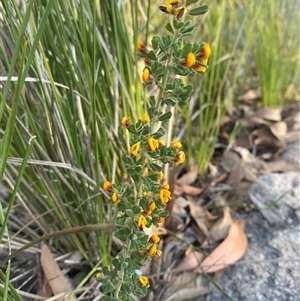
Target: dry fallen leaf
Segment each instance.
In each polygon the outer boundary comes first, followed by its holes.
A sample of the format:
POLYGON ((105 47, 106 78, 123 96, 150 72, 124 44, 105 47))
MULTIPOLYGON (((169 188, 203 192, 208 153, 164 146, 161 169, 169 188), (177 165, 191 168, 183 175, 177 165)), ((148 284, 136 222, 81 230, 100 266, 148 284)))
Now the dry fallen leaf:
POLYGON ((176 271, 184 270, 188 270, 193 269, 200 265, 200 264, 204 257, 203 253, 202 253, 198 251, 191 251, 189 248, 186 252, 186 254, 178 266, 176 266, 176 271))
POLYGON ((225 238, 227 234, 231 224, 232 224, 232 219, 230 211, 230 209, 227 205, 226 207, 223 207, 223 216, 215 222, 211 229, 209 231, 210 234, 213 239, 217 241, 225 238))
POLYGON ((198 297, 206 294, 210 292, 210 290, 207 279, 204 277, 191 272, 192 271, 187 271, 173 276, 167 289, 163 296, 163 300, 168 301, 181 301, 194 300, 198 297))
POLYGON ((186 184, 188 185, 194 183, 196 181, 198 174, 199 167, 198 166, 194 166, 190 171, 186 173, 178 179, 176 181, 177 184, 186 184))
POLYGON ((198 273, 202 273, 203 271, 207 273, 212 273, 224 268, 228 265, 236 262, 242 258, 247 248, 247 237, 244 231, 245 223, 244 219, 239 221, 235 221, 232 223, 226 238, 209 256, 204 259, 200 266, 193 270, 198 273))
MULTIPOLYGON (((72 287, 59 267, 52 254, 48 246, 44 243, 42 246, 41 259, 41 263, 43 270, 51 288, 54 295, 56 295, 63 294, 59 297, 57 297, 56 301, 61 301, 65 299, 66 295, 72 291, 72 287)), ((72 297, 67 300, 73 301, 77 301, 76 297, 72 297)))
POLYGON ((254 116, 262 118, 266 120, 273 121, 281 121, 281 113, 282 109, 280 108, 261 108, 261 109, 257 111, 254 115, 254 116))
POLYGON ((191 196, 195 196, 199 195, 203 192, 203 188, 193 186, 184 184, 179 184, 181 185, 176 185, 176 187, 179 191, 180 188, 182 193, 183 192, 191 196), (177 188, 178 186, 179 188, 179 189, 177 188))
POLYGON ((281 121, 280 122, 276 122, 271 124, 269 127, 272 133, 280 140, 284 138, 284 137, 287 133, 287 124, 285 122, 281 121))
POLYGON ((245 101, 247 103, 252 103, 254 99, 259 99, 261 96, 259 91, 250 89, 251 90, 249 90, 245 93, 237 98, 239 99, 237 100, 245 101))

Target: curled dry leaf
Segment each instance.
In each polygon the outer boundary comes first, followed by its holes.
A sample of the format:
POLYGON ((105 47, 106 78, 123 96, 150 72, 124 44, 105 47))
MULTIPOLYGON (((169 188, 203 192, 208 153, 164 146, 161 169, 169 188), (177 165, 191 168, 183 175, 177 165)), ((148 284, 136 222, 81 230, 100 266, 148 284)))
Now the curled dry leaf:
MULTIPOLYGON (((47 279, 54 295, 61 295, 55 300, 60 301, 64 300, 67 295, 72 291, 71 285, 70 284, 56 262, 48 246, 44 243, 42 247, 41 258, 41 264, 47 279)), ((71 301, 75 301, 78 299, 74 297, 67 299, 71 301)))
POLYGON ((226 207, 223 207, 223 215, 222 217, 218 219, 209 231, 209 232, 213 239, 217 241, 225 238, 228 232, 228 230, 230 226, 232 223, 232 219, 230 211, 230 209, 227 205, 226 207))
POLYGON ((284 137, 287 133, 287 124, 285 122, 281 121, 280 122, 276 122, 270 125, 269 127, 274 136, 275 136, 280 140, 284 138, 284 137))
POLYGON ((198 166, 194 166, 190 171, 186 173, 178 179, 176 181, 177 184, 184 184, 188 185, 194 183, 196 180, 198 175, 198 171, 199 167, 198 166))
POLYGON ((232 223, 226 238, 208 257, 206 257, 199 267, 197 267, 194 271, 198 273, 202 273, 203 271, 207 273, 212 273, 222 269, 228 265, 236 262, 242 258, 247 248, 247 237, 244 231, 246 221, 240 220, 242 221, 235 221, 232 223))
POLYGON ((281 113, 282 109, 280 108, 261 108, 261 109, 257 111, 254 115, 254 116, 262 118, 266 120, 273 121, 281 121, 281 113))
POLYGON ((260 92, 256 90, 251 89, 249 90, 245 93, 237 98, 239 99, 237 100, 245 101, 247 103, 251 103, 249 104, 253 103, 253 100, 258 99, 261 97, 260 92))
POLYGON ((200 195, 203 191, 203 188, 191 186, 192 185, 183 184, 179 184, 181 185, 176 185, 176 187, 179 186, 179 189, 183 192, 189 195, 194 196, 200 195))
POLYGON ((201 275, 198 275, 189 271, 173 276, 167 289, 163 296, 163 300, 168 301, 179 301, 194 300, 198 297, 206 294, 210 292, 210 290, 207 279, 201 275))
POLYGON ((189 249, 188 248, 184 257, 180 263, 176 268, 175 270, 178 271, 183 270, 187 270, 194 269, 198 266, 199 266, 202 261, 204 257, 203 253, 202 253, 198 251, 192 251, 189 249))

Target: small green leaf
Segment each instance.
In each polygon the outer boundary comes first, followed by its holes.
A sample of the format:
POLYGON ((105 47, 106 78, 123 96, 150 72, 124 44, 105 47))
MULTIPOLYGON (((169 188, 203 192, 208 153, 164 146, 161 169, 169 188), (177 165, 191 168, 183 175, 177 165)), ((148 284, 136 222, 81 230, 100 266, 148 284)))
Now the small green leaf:
POLYGON ((113 284, 107 279, 105 279, 102 283, 102 288, 104 293, 106 294, 110 293, 115 290, 115 288, 113 284))
POLYGON ((149 100, 149 103, 151 107, 155 107, 156 103, 155 98, 154 96, 151 96, 149 100))
POLYGON ((190 51, 191 53, 192 48, 192 44, 190 43, 186 43, 182 50, 182 56, 183 56, 185 57, 190 51))
POLYGON ((168 99, 163 99, 163 102, 168 105, 173 106, 171 107, 175 106, 176 102, 176 101, 170 98, 166 98, 168 99))
POLYGON ((162 128, 158 128, 160 129, 151 136, 155 139, 158 139, 165 135, 165 131, 166 132, 164 128, 160 127, 162 128))
POLYGON ((177 65, 179 66, 169 66, 169 71, 175 74, 182 75, 184 76, 189 74, 191 72, 186 68, 182 67, 184 66, 177 65))
POLYGON ((188 33, 190 33, 194 28, 198 26, 197 22, 196 24, 190 25, 192 26, 182 28, 180 31, 180 32, 182 35, 188 33))
POLYGON ((159 116, 159 121, 165 121, 170 119, 172 115, 172 112, 168 111, 170 112, 167 112, 159 116))
POLYGON ((173 85, 173 89, 176 90, 183 84, 181 79, 178 78, 174 80, 173 85))
POLYGON ((149 134, 150 131, 149 126, 145 126, 145 127, 142 132, 142 136, 143 134, 144 136, 149 134))
POLYGON ((193 53, 197 53, 198 52, 200 48, 200 44, 197 42, 196 41, 193 45, 192 50, 193 53))
POLYGON ((184 23, 179 21, 175 18, 174 17, 173 24, 173 25, 175 29, 179 29, 183 27, 184 25, 184 23))
POLYGON ((172 27, 170 23, 167 23, 166 28, 167 30, 174 34, 173 28, 172 27))
POLYGON ((160 42, 160 38, 159 36, 155 36, 152 38, 152 42, 151 40, 153 50, 157 50, 158 48, 158 46, 160 42))
POLYGON ((150 119, 152 119, 154 115, 154 109, 155 111, 154 107, 150 107, 148 108, 148 112, 150 119))
POLYGON ((169 47, 170 43, 171 45, 172 40, 170 36, 171 35, 167 35, 163 36, 163 42, 166 48, 169 47))
POLYGON ((167 211, 163 211, 165 212, 161 212, 160 215, 161 217, 165 218, 169 216, 169 212, 167 211))
POLYGON ((187 5, 195 3, 196 3, 200 0, 188 0, 186 4, 187 5))
POLYGON ((103 266, 102 268, 102 272, 104 276, 109 276, 111 273, 107 266, 103 266))
POLYGON ((158 172, 162 170, 161 166, 158 165, 154 163, 150 163, 149 165, 154 171, 158 171, 158 172))
POLYGON ((189 14, 194 16, 198 15, 202 15, 206 13, 209 9, 208 5, 204 5, 193 9, 189 11, 189 14))
POLYGON ((149 51, 151 52, 148 52, 147 57, 148 55, 148 59, 149 58, 152 60, 156 61, 157 59, 157 58, 153 50, 149 51))
POLYGON ((117 270, 121 270, 122 268, 122 266, 120 262, 117 258, 114 258, 112 261, 112 263, 115 267, 117 270))

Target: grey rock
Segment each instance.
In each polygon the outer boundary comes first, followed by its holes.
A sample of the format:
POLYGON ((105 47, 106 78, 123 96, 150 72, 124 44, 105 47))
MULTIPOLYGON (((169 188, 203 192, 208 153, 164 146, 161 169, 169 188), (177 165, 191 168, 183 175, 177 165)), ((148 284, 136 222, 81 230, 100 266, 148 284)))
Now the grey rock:
MULTIPOLYGON (((252 192, 260 196, 266 207, 272 204, 272 209, 267 209, 274 211, 280 218, 280 223, 271 226, 258 209, 251 212, 238 212, 238 218, 248 220, 245 230, 248 238, 248 248, 242 260, 234 265, 227 267, 224 274, 217 282, 231 299, 235 301, 300 301, 300 227, 299 223, 300 213, 300 201, 299 197, 300 173, 294 172, 278 173, 263 175, 259 177, 258 181, 253 187, 252 192)), ((221 301, 230 300, 211 283, 212 292, 206 296, 205 301, 221 301)))

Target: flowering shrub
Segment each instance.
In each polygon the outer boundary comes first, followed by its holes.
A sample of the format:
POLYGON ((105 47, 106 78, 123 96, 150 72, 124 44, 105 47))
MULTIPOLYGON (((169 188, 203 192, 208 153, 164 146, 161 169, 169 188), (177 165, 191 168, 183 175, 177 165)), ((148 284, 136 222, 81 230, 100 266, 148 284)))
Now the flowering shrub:
POLYGON ((111 261, 111 265, 102 267, 102 273, 97 273, 95 278, 102 283, 102 289, 106 296, 101 299, 105 301, 134 300, 131 295, 144 297, 150 284, 147 276, 138 276, 137 271, 143 266, 145 261, 162 253, 158 245, 160 237, 154 234, 149 237, 143 230, 153 225, 157 227, 168 215, 166 204, 172 200, 170 187, 167 183, 163 183, 164 175, 162 171, 162 164, 179 165, 185 161, 185 155, 180 141, 174 141, 168 146, 164 140, 165 131, 163 124, 171 118, 172 114, 170 110, 178 102, 188 100, 193 90, 192 85, 185 85, 178 75, 184 76, 198 72, 205 72, 208 68, 207 63, 211 52, 209 44, 201 42, 190 43, 191 31, 198 26, 189 20, 184 21, 186 15, 196 16, 203 14, 209 9, 205 6, 191 8, 199 0, 187 0, 184 4, 179 0, 166 0, 166 6, 158 7, 162 12, 172 16, 172 23, 167 23, 166 28, 170 33, 162 37, 156 35, 152 39, 152 47, 147 47, 143 41, 137 41, 137 55, 144 59, 145 67, 142 73, 142 79, 146 88, 153 84, 157 85, 159 92, 157 96, 151 95, 148 102, 148 110, 138 121, 131 121, 129 117, 124 116, 121 121, 121 125, 131 133, 129 154, 123 156, 129 180, 125 184, 118 186, 105 181, 102 188, 109 193, 117 211, 115 236, 122 244, 122 249, 111 261))

